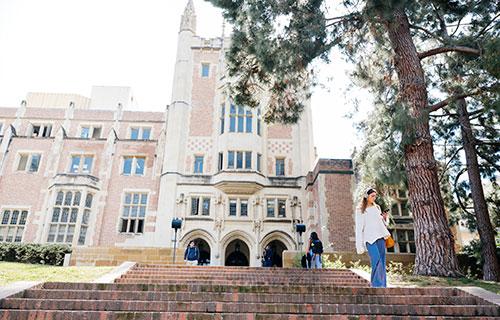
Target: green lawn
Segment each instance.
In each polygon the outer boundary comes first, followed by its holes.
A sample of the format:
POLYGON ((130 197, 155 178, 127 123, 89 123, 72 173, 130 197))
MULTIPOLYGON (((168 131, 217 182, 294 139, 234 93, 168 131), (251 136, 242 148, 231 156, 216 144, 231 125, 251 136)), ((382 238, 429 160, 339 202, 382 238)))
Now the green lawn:
POLYGON ((480 287, 484 289, 495 293, 500 295, 500 283, 488 281, 470 279, 468 278, 452 278, 434 277, 430 277, 407 275, 389 275, 389 281, 392 285, 401 286, 416 286, 420 287, 433 286, 451 286, 455 287, 464 286, 471 286, 480 287))
POLYGON ((87 282, 98 278, 102 275, 111 271, 114 267, 70 267, 50 266, 35 264, 29 264, 9 262, 0 262, 0 286, 2 286, 15 281, 50 281, 73 282, 87 282))

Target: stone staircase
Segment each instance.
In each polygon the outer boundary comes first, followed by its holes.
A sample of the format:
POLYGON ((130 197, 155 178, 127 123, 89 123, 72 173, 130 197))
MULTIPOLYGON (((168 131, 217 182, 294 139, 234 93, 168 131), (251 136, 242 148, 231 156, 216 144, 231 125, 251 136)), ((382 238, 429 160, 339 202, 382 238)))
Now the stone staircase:
POLYGON ((368 282, 349 270, 320 270, 226 267, 191 267, 148 265, 137 265, 111 283, 44 283, 0 300, 0 319, 97 319, 222 319, 226 320, 277 319, 307 319, 311 320, 330 319, 375 319, 379 320, 410 319, 480 319, 487 320, 500 318, 500 307, 455 288, 370 288, 368 282))

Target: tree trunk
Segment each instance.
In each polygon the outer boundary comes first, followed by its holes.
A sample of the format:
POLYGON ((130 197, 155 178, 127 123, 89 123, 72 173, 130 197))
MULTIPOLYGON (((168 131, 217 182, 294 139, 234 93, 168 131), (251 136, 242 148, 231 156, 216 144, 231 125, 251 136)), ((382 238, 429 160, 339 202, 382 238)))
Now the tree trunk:
MULTIPOLYGON (((399 81, 400 101, 408 109, 411 121, 403 133, 404 138, 413 139, 404 147, 405 165, 408 181, 408 188, 412 214, 414 219, 416 248, 415 269, 415 274, 420 275, 445 276, 457 277, 461 275, 459 269, 454 247, 454 240, 448 225, 438 181, 437 164, 434 158, 433 147, 429 126, 429 115, 424 111, 428 102, 424 73, 410 32, 408 20, 403 8, 395 8, 385 24, 394 53, 394 62, 399 81)), ((380 11, 380 18, 384 16, 380 11)))
POLYGON ((462 98, 457 101, 457 112, 458 112, 464 151, 471 190, 475 216, 477 221, 477 227, 481 243, 481 253, 484 260, 483 269, 483 279, 491 281, 500 281, 500 266, 496 254, 495 235, 488 212, 488 208, 485 200, 475 146, 473 133, 471 127, 466 101, 462 98))

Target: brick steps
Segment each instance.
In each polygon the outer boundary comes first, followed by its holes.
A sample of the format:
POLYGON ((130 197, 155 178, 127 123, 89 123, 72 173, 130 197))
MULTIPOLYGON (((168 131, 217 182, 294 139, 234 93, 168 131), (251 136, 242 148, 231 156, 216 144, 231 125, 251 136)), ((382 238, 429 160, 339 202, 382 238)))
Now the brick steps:
POLYGON ((439 316, 435 317, 431 316, 403 316, 381 315, 374 316, 368 315, 362 315, 353 317, 352 315, 309 315, 283 314, 271 314, 251 313, 245 314, 223 313, 194 313, 158 312, 133 312, 93 311, 63 311, 41 310, 32 311, 26 310, 12 310, 4 311, 0 310, 0 320, 25 319, 33 319, 40 320, 44 319, 57 320, 79 319, 88 320, 188 320, 304 320, 375 320, 475 320, 495 320, 499 318, 493 317, 474 316, 470 317, 462 316, 457 317, 439 316))
POLYGON ((275 285, 260 286, 254 285, 245 286, 235 285, 208 285, 191 283, 179 284, 124 284, 112 283, 108 284, 92 283, 74 283, 52 282, 45 282, 40 289, 52 290, 56 289, 69 291, 72 290, 87 290, 96 291, 103 290, 122 291, 173 292, 223 292, 232 293, 236 292, 243 293, 265 293, 278 294, 283 293, 285 289, 287 294, 332 294, 372 295, 396 295, 419 296, 426 295, 449 296, 469 296, 467 293, 453 288, 445 287, 409 288, 405 287, 397 288, 346 287, 341 287, 325 285, 316 285, 302 286, 292 285, 285 288, 281 286, 275 285))
MULTIPOLYGON (((253 280, 249 279, 250 280, 198 280, 192 281, 199 284, 216 285, 232 285, 234 284, 246 286, 249 285, 266 285, 270 284, 268 281, 262 280, 253 280)), ((193 280, 187 280, 183 281, 174 279, 172 280, 167 279, 161 280, 157 280, 153 278, 149 278, 145 279, 143 278, 141 279, 117 279, 115 283, 120 283, 124 284, 127 283, 131 284, 135 283, 146 284, 180 284, 193 280)), ((353 286, 366 287, 366 281, 352 280, 354 281, 330 281, 328 285, 345 286, 353 286)), ((271 284, 284 286, 300 284, 305 285, 309 285, 309 283, 305 281, 273 281, 271 284)))
POLYGON ((436 320, 453 319, 471 320, 476 319, 490 320, 500 318, 500 307, 486 302, 463 291, 453 288, 369 288, 369 283, 349 270, 314 270, 292 269, 159 266, 146 266, 138 265, 112 283, 65 283, 49 282, 0 300, 0 319, 85 319, 89 320, 120 319, 166 319, 179 320, 184 319, 265 320, 297 320, 301 319, 316 320, 330 319, 337 320, 366 319, 387 320, 432 319, 436 320))
POLYGON ((0 301, 0 309, 59 310, 113 311, 154 312, 184 312, 188 313, 195 312, 245 313, 294 314, 339 314, 362 315, 366 314, 377 315, 389 315, 404 316, 408 315, 423 316, 500 316, 498 306, 476 306, 472 308, 468 305, 402 305, 392 304, 388 305, 372 304, 321 304, 269 303, 226 302, 166 301, 108 300, 85 300, 59 299, 55 300, 18 298, 7 298, 0 301))
POLYGON ((343 303, 348 304, 387 304, 428 305, 457 305, 461 304, 470 305, 475 305, 479 304, 476 298, 472 297, 456 296, 440 296, 436 295, 420 296, 396 295, 355 295, 307 294, 293 294, 244 293, 206 292, 193 292, 165 291, 161 292, 129 291, 123 291, 103 290, 99 291, 91 290, 56 290, 31 289, 25 291, 21 298, 54 300, 63 299, 104 300, 124 300, 147 301, 184 301, 233 302, 262 303, 281 303, 285 302, 292 303, 299 303, 320 304, 324 303, 335 304, 343 303))
POLYGON ((264 269, 260 268, 228 268, 226 269, 218 267, 164 267, 140 265, 135 267, 128 273, 115 281, 119 283, 182 283, 196 281, 196 283, 229 285, 234 284, 248 285, 252 284, 267 285, 265 284, 282 285, 298 284, 307 285, 314 283, 328 283, 329 285, 348 286, 366 286, 368 283, 363 279, 349 270, 340 270, 342 269, 320 271, 316 270, 269 268, 264 269))

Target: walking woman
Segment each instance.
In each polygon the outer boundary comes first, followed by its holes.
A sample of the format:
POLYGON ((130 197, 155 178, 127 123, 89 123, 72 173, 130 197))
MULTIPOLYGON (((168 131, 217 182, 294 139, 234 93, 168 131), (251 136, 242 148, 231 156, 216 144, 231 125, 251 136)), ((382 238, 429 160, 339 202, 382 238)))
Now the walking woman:
POLYGON ((372 188, 368 188, 365 193, 356 214, 356 245, 357 253, 361 254, 367 250, 370 258, 371 270, 371 287, 387 287, 386 274, 386 255, 385 238, 389 238, 390 234, 384 222, 387 217, 387 213, 382 213, 380 208, 375 202, 378 193, 372 188))

